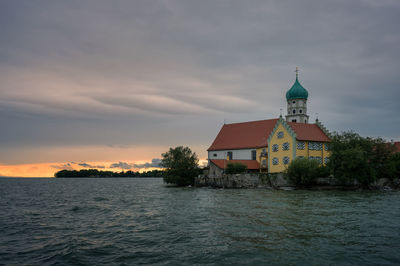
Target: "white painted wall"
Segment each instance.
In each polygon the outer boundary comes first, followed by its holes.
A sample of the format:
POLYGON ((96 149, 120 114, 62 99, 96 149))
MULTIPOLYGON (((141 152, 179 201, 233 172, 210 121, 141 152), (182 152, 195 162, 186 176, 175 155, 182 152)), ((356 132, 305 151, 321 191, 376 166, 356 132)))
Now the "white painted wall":
POLYGON ((239 149, 237 150, 227 150, 209 151, 208 154, 208 159, 226 159, 227 157, 227 152, 231 151, 232 153, 232 159, 235 160, 251 160, 252 158, 252 150, 257 150, 255 149, 239 149), (215 154, 216 156, 213 155, 215 154))

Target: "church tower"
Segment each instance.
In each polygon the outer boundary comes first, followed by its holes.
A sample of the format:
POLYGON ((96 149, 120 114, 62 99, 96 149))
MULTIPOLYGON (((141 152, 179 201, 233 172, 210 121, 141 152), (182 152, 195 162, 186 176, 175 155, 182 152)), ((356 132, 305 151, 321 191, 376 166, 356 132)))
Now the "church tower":
POLYGON ((287 104, 287 109, 286 122, 292 122, 303 123, 307 124, 309 120, 309 116, 307 114, 307 105, 308 93, 306 89, 299 83, 298 78, 298 69, 296 66, 296 78, 295 82, 291 88, 286 94, 287 104))

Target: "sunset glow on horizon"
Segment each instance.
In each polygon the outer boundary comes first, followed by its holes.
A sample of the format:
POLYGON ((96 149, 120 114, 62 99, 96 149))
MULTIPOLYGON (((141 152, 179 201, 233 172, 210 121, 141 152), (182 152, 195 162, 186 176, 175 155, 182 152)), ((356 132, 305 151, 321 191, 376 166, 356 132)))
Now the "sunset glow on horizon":
MULTIPOLYGON (((0 177, 25 177, 29 178, 36 177, 54 177, 55 173, 61 170, 75 170, 92 169, 96 169, 100 171, 110 171, 115 172, 128 171, 141 172, 155 170, 163 170, 159 167, 152 167, 150 162, 145 161, 127 162, 108 162, 100 161, 98 162, 75 162, 53 163, 22 164, 10 165, 6 165, 0 164, 0 177)), ((203 159, 199 161, 200 166, 206 166, 207 160, 203 159)))
MULTIPOLYGON (((91 169, 95 169, 103 171, 111 171, 115 172, 128 171, 128 170, 137 172, 150 171, 156 169, 162 169, 158 167, 150 167, 136 168, 132 167, 127 169, 129 163, 119 162, 118 163, 112 162, 92 162, 76 163, 66 162, 64 163, 47 163, 31 164, 9 165, 0 165, 0 176, 9 177, 54 177, 55 173, 61 170, 74 170, 91 169), (117 165, 110 168, 114 164, 122 164, 119 166, 117 165), (87 166, 82 166, 84 164, 87 166), (124 168, 124 164, 126 165, 124 168)), ((147 162, 139 161, 131 164, 144 164, 147 162)))

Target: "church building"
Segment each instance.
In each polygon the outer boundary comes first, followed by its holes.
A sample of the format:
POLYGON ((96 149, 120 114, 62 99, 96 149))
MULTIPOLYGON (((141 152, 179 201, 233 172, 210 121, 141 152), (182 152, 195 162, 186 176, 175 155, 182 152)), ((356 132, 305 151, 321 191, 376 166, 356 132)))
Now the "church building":
POLYGON ((315 124, 310 124, 307 109, 308 91, 298 82, 298 71, 296 68, 296 79, 293 85, 286 93, 287 107, 287 114, 284 120, 282 116, 275 119, 245 122, 240 123, 224 124, 220 131, 211 145, 208 150, 208 158, 210 169, 210 174, 216 175, 220 175, 225 171, 226 167, 229 163, 241 163, 247 166, 248 171, 256 171, 272 173, 278 173, 284 171, 292 160, 299 157, 317 160, 320 164, 325 165, 329 160, 330 154, 328 144, 330 142, 329 133, 326 129, 316 118, 315 124))

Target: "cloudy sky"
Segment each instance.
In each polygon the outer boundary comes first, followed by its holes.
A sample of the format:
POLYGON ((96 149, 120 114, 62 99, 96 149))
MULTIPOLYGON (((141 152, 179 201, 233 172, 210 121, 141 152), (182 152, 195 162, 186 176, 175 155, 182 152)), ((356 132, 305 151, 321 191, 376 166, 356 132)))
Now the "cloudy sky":
POLYGON ((222 1, 167 0, 117 1, 99 0, 87 1, 3 0, 0 4, 0 175, 49 175, 61 168, 95 167, 118 170, 147 168, 156 166, 161 153, 177 145, 189 146, 202 158, 206 158, 206 150, 224 123, 277 118, 281 109, 286 110, 285 94, 294 82, 296 65, 300 68, 300 82, 309 92, 309 114, 314 122, 316 113, 330 131, 353 130, 365 136, 381 136, 390 139, 400 140, 399 98, 400 54, 400 2, 396 0, 382 0, 222 1))

